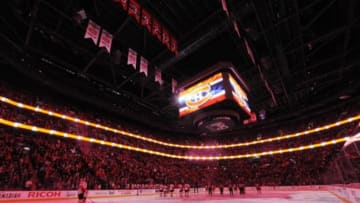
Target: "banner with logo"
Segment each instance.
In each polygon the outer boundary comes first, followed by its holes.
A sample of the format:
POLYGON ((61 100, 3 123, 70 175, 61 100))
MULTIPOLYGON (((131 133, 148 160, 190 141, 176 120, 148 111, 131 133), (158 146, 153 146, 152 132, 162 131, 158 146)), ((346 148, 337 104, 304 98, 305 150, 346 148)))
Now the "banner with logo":
POLYGON ((103 29, 101 35, 100 41, 99 43, 99 47, 105 47, 105 48, 109 54, 111 50, 113 36, 110 33, 103 29))
POLYGON ((162 41, 162 28, 160 24, 157 20, 153 19, 152 28, 152 34, 160 41, 162 41))
POLYGON ((155 81, 159 83, 161 86, 163 83, 162 78, 162 74, 161 70, 156 68, 155 71, 155 81))
POLYGON ((115 2, 119 3, 126 12, 128 9, 128 0, 115 0, 115 2))
POLYGON ((71 192, 69 191, 0 191, 0 202, 3 201, 13 200, 24 199, 49 199, 53 198, 72 197, 76 197, 77 195, 76 191, 72 191, 71 196, 67 196, 67 192, 71 192))
POLYGON ((167 30, 165 29, 163 29, 162 36, 163 44, 169 49, 171 49, 170 38, 170 36, 167 30))
POLYGON ((85 34, 84 38, 87 39, 91 39, 95 45, 97 45, 100 32, 101 27, 91 20, 89 20, 87 28, 85 34))
POLYGON ((144 9, 142 11, 141 21, 141 25, 145 27, 151 34, 152 32, 152 17, 148 11, 144 9))
POLYGON ((140 17, 141 7, 139 3, 138 4, 137 0, 129 0, 128 7, 128 14, 133 17, 134 17, 137 22, 140 23, 140 17))
POLYGON ((161 23, 156 20, 153 15, 151 15, 149 11, 141 6, 141 5, 138 0, 116 0, 113 2, 119 3, 123 9, 125 11, 131 16, 135 18, 135 19, 139 24, 143 26, 155 37, 168 48, 171 52, 176 53, 178 52, 177 40, 174 37, 174 36, 169 33, 161 23), (166 30, 166 34, 164 35, 169 35, 169 38, 171 42, 169 43, 166 36, 163 35, 164 30, 166 30), (167 44, 168 42, 170 46, 167 44), (165 36, 165 41, 164 39, 165 36))
POLYGON ((137 65, 137 52, 134 50, 130 48, 129 47, 128 55, 128 59, 127 64, 133 66, 134 69, 136 69, 137 65))
POLYGON ((177 49, 178 50, 177 42, 174 38, 170 37, 170 50, 175 53, 177 54, 178 53, 177 49))
POLYGON ((140 60, 140 73, 143 72, 147 77, 148 75, 148 60, 143 57, 141 57, 140 60))

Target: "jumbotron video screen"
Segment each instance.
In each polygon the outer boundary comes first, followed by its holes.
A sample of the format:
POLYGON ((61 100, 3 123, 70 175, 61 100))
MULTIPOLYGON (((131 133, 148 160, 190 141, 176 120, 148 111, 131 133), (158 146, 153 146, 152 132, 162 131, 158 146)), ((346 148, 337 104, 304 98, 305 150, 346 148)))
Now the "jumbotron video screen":
POLYGON ((249 104, 248 97, 246 91, 242 88, 240 84, 235 78, 236 78, 228 69, 224 69, 203 78, 184 88, 179 91, 178 96, 179 113, 179 117, 183 117, 194 113, 224 101, 229 100, 233 101, 244 112, 251 117, 251 110, 249 104))

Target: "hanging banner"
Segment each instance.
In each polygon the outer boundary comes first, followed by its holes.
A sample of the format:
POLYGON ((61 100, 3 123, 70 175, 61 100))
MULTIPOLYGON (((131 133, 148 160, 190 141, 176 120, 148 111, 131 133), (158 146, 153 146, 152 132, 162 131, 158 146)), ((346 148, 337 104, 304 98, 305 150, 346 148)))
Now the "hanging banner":
POLYGON ((128 55, 128 59, 127 64, 133 66, 134 69, 136 69, 137 65, 137 52, 134 50, 130 48, 129 47, 128 55))
POLYGON ((173 52, 177 54, 178 50, 177 52, 178 49, 177 44, 177 42, 174 38, 170 37, 170 50, 173 52))
POLYGON ((156 37, 157 37, 158 40, 162 42, 162 28, 160 24, 157 20, 153 19, 152 30, 152 34, 156 37))
POLYGON ((113 36, 105 30, 103 28, 101 35, 100 41, 99 43, 99 47, 105 47, 105 48, 109 54, 111 50, 113 36))
POLYGON ((91 20, 89 20, 87 28, 85 34, 84 38, 87 39, 91 39, 95 45, 97 45, 100 32, 100 26, 96 24, 96 23, 91 20))
POLYGON ((174 53, 178 53, 177 41, 167 30, 165 35, 169 36, 170 41, 167 45, 167 38, 165 41, 164 39, 163 30, 165 29, 164 26, 159 23, 150 13, 150 12, 142 7, 138 0, 114 0, 114 2, 121 4, 122 7, 129 15, 134 17, 137 22, 143 26, 154 36, 172 52, 174 53))
POLYGON ((162 78, 162 74, 161 70, 156 68, 155 71, 155 80, 157 83, 158 81, 161 86, 163 83, 162 78))
POLYGON ((128 7, 128 0, 116 0, 113 2, 116 2, 120 4, 125 11, 127 11, 128 7))
POLYGON ((135 0, 129 0, 128 9, 128 13, 129 15, 134 17, 137 22, 140 23, 140 19, 141 5, 135 0))
POLYGON ((140 60, 140 73, 143 72, 147 77, 148 75, 148 60, 143 57, 141 57, 140 60))
POLYGON ((162 41, 165 46, 169 49, 171 48, 170 41, 170 37, 168 31, 165 29, 163 29, 162 36, 162 40, 164 41, 162 41))
POLYGON ((142 11, 141 24, 143 26, 151 33, 152 33, 152 18, 150 14, 147 10, 143 9, 142 11))

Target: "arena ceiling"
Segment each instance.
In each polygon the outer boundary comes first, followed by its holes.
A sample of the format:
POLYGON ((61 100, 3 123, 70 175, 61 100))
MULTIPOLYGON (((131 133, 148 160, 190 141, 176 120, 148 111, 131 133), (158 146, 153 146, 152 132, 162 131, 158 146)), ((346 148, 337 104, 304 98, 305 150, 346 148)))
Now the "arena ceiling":
POLYGON ((232 62, 249 88, 249 99, 251 107, 257 112, 266 112, 266 119, 253 126, 272 123, 322 111, 329 111, 348 102, 357 105, 359 100, 360 38, 360 23, 359 2, 355 0, 227 0, 230 18, 224 11, 220 0, 161 0, 157 1, 143 0, 139 1, 178 41, 178 54, 172 53, 122 9, 120 4, 112 0, 69 0, 65 1, 51 0, 15 0, 2 2, 0 41, 0 55, 3 75, 14 71, 48 86, 57 91, 81 101, 96 105, 136 122, 152 127, 169 131, 194 132, 190 127, 185 129, 179 123, 175 97, 171 91, 171 78, 176 79, 180 84, 219 61, 232 62), (114 35, 112 50, 110 54, 83 38, 88 19, 91 19, 114 35), (126 64, 127 48, 137 49, 140 54, 148 59, 152 67, 156 66, 162 70, 164 82, 162 86, 153 81, 154 72, 151 68, 148 78, 126 64), (254 53, 256 66, 247 53, 243 40, 246 39, 254 53), (88 18, 80 22, 76 20, 76 13, 84 9, 88 18), (234 20, 238 25, 241 37, 236 32, 233 25, 234 20))

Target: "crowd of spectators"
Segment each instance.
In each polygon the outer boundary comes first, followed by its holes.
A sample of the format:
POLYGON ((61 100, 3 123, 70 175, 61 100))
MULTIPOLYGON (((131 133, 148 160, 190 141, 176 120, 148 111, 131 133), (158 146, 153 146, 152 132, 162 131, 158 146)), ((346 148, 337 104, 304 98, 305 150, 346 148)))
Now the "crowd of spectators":
MULTIPOLYGON (((199 186, 236 184, 240 182, 249 185, 261 184, 266 185, 294 185, 317 184, 323 183, 322 175, 331 160, 341 149, 341 143, 321 148, 277 155, 235 160, 207 161, 195 161, 172 159, 84 142, 55 137, 39 133, 2 126, 0 126, 0 190, 27 189, 75 189, 81 177, 86 177, 90 189, 112 189, 137 187, 144 184, 148 187, 156 187, 160 184, 179 184, 188 183, 199 186)), ((223 149, 183 149, 168 147, 120 135, 94 128, 15 107, 4 103, 0 103, 0 117, 15 121, 57 130, 148 149, 180 155, 227 155, 242 154, 282 149, 339 138, 352 133, 358 129, 356 123, 343 126, 327 131, 290 139, 242 147, 223 149)), ((141 128, 127 127, 124 123, 94 112, 83 112, 80 107, 63 105, 52 103, 49 99, 15 91, 3 86, 0 91, 1 95, 18 101, 83 119, 88 120, 118 129, 141 132, 144 136, 161 139, 141 128)), ((202 140, 188 138, 181 143, 196 145, 203 144, 202 140)), ((235 140, 218 139, 218 144, 235 142, 235 140)), ((296 129, 292 128, 292 132, 301 131, 310 126, 306 125, 296 129)), ((255 138, 245 137, 236 141, 251 141, 255 138)), ((342 119, 351 114, 336 116, 334 119, 342 119)), ((167 141, 176 142, 167 137, 167 141)), ((258 139, 264 139, 270 136, 265 136, 258 139)), ((316 125, 323 124, 317 121, 316 125)))

